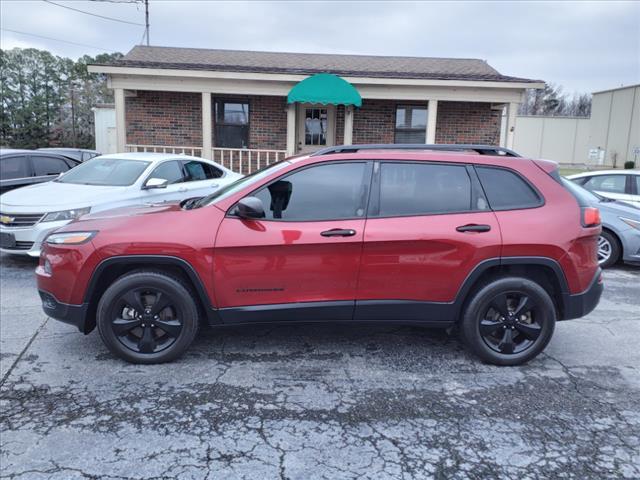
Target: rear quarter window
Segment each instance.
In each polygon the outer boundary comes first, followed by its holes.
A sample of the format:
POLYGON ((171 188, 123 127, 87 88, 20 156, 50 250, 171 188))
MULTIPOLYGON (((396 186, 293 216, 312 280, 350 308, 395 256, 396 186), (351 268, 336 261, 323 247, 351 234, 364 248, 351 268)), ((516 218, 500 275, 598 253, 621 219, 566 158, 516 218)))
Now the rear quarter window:
POLYGON ((543 200, 539 194, 518 174, 508 169, 495 167, 475 167, 490 205, 493 210, 508 210, 533 208, 543 205, 543 200))

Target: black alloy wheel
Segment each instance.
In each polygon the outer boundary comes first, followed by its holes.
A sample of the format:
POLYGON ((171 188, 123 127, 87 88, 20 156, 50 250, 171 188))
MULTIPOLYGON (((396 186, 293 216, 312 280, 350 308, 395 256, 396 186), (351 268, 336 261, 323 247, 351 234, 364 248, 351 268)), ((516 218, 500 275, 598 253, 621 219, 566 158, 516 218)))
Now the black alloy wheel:
POLYGON ((129 362, 150 364, 170 361, 183 354, 196 336, 199 323, 199 312, 196 299, 190 287, 181 279, 161 271, 137 271, 124 275, 116 280, 106 289, 98 305, 96 317, 98 330, 106 346, 119 357, 129 362))
POLYGON ((543 331, 536 312, 536 305, 526 293, 515 291, 498 294, 492 299, 480 323, 479 330, 483 340, 494 351, 505 354, 513 354, 522 352, 531 347, 543 331))
POLYGON ((485 362, 497 365, 518 365, 524 363, 538 355, 547 345, 554 331, 556 319, 556 308, 549 294, 540 284, 526 278, 516 277, 506 277, 496 279, 479 288, 471 297, 466 305, 460 324, 460 334, 465 345, 485 362))
POLYGON ((165 349, 174 343, 182 331, 181 315, 169 293, 154 289, 138 288, 127 292, 118 299, 118 307, 114 309, 111 327, 118 340, 126 347, 138 353, 155 353, 165 349))

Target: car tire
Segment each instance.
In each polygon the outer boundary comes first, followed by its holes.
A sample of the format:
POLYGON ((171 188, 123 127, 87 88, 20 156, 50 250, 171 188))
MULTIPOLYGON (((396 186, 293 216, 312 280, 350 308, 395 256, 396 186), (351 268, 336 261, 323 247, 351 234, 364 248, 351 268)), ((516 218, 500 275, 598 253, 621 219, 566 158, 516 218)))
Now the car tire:
POLYGON ((619 261, 621 254, 621 246, 619 241, 615 236, 615 235, 604 229, 598 239, 598 261, 601 268, 609 268, 619 261))
POLYGON ((485 362, 503 366, 520 365, 534 358, 546 347, 552 336, 556 320, 556 310, 553 302, 546 290, 537 283, 525 278, 515 277, 508 277, 494 280, 478 289, 466 304, 460 324, 460 332, 463 342, 467 348, 485 362))
POLYGON ((104 293, 98 304, 96 317, 98 330, 104 343, 113 354, 131 363, 150 364, 169 362, 181 356, 191 344, 197 333, 199 324, 198 305, 190 287, 180 279, 162 272, 150 271, 137 271, 118 278, 104 293))

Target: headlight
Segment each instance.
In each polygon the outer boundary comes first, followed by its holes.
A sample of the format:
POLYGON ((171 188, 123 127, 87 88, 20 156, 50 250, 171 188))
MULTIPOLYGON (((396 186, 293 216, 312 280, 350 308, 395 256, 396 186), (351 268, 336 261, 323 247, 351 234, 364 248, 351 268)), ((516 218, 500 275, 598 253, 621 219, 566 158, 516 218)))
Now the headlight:
POLYGON ((45 241, 49 244, 56 245, 73 245, 82 244, 87 242, 93 238, 97 233, 96 231, 91 231, 89 232, 74 232, 54 233, 48 236, 45 241))
POLYGON ((45 215, 41 221, 44 222, 57 221, 68 220, 72 220, 77 218, 90 212, 90 206, 85 208, 68 210, 64 211, 55 212, 51 212, 45 215))
POLYGON ((633 228, 640 230, 640 221, 630 219, 623 217, 619 217, 619 219, 625 223, 633 228))

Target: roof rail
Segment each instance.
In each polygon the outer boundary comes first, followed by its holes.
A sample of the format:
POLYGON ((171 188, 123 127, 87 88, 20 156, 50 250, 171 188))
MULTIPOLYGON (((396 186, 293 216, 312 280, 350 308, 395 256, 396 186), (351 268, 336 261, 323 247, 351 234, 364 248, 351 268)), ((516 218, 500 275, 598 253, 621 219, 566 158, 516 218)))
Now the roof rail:
POLYGON ((474 151, 481 155, 493 155, 513 157, 522 157, 518 153, 506 148, 488 145, 466 144, 365 144, 361 145, 343 145, 327 147, 313 153, 311 156, 317 156, 338 153, 353 153, 365 150, 418 150, 455 151, 474 151))

